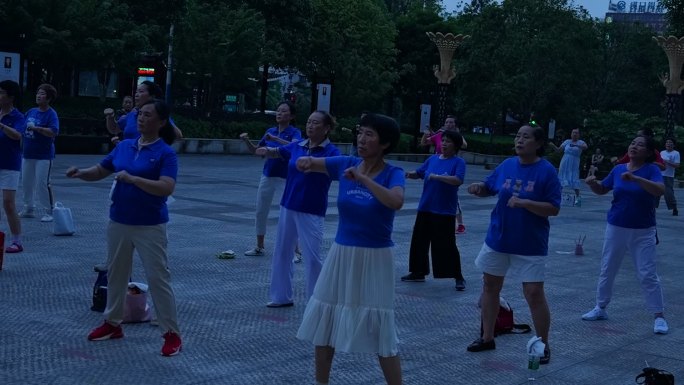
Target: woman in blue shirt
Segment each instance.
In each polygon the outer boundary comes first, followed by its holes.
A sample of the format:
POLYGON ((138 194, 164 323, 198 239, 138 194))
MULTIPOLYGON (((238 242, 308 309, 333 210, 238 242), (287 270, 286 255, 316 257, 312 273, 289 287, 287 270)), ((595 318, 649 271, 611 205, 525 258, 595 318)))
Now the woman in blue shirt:
POLYGON ((331 115, 323 111, 315 111, 309 117, 306 126, 307 139, 296 142, 280 147, 260 147, 254 154, 272 159, 280 158, 288 162, 287 178, 282 198, 272 263, 271 280, 268 307, 288 307, 293 305, 292 277, 294 272, 293 261, 298 237, 306 270, 306 293, 308 299, 312 294, 323 263, 321 252, 324 229, 324 219, 328 203, 328 192, 331 182, 330 176, 319 173, 307 174, 297 170, 296 163, 298 158, 305 156, 322 158, 341 155, 339 151, 328 139, 328 135, 334 128, 335 122, 331 115))
MULTIPOLYGON (((272 158, 265 161, 257 192, 255 228, 256 228, 256 247, 245 252, 245 256, 265 256, 265 238, 268 216, 275 192, 282 187, 287 176, 287 161, 283 159, 272 158)), ((250 141, 247 133, 242 133, 240 137, 248 147, 249 151, 254 153, 259 147, 279 147, 301 139, 301 131, 292 125, 296 112, 294 106, 288 102, 282 102, 277 106, 276 115, 277 126, 269 128, 256 146, 250 141)))
POLYGON ((20 87, 16 82, 9 80, 0 81, 0 189, 2 193, 3 206, 11 233, 10 245, 4 251, 8 253, 17 253, 23 251, 23 246, 21 240, 21 221, 16 209, 16 191, 19 184, 21 165, 21 155, 20 142, 26 127, 24 115, 15 108, 15 101, 19 102, 20 94, 20 87))
POLYGON ((44 214, 41 218, 41 222, 52 222, 53 196, 50 181, 50 174, 55 153, 54 141, 59 132, 59 119, 57 113, 50 105, 55 99, 57 95, 55 87, 49 84, 43 84, 38 87, 35 99, 37 107, 30 109, 26 114, 27 129, 24 134, 23 141, 22 184, 24 209, 19 215, 26 218, 34 218, 36 196, 44 214))
POLYGON ((497 195, 498 199, 493 211, 485 241, 475 263, 483 272, 483 292, 481 298, 482 336, 467 347, 467 351, 476 352, 495 349, 494 332, 499 306, 499 297, 506 275, 516 275, 522 282, 523 292, 531 313, 536 333, 546 346, 544 356, 539 360, 542 365, 550 362, 549 333, 551 317, 544 290, 544 275, 550 227, 548 217, 558 215, 561 201, 561 185, 554 166, 543 158, 545 143, 545 131, 539 127, 524 126, 519 129, 514 141, 516 156, 503 161, 484 182, 471 184, 467 189, 470 194, 480 197, 497 195))
POLYGON ((108 252, 108 289, 104 323, 91 331, 87 339, 94 341, 123 338, 123 331, 120 325, 123 320, 128 281, 131 274, 134 249, 138 251, 146 274, 160 327, 165 341, 161 351, 163 356, 173 356, 181 351, 181 339, 177 321, 175 300, 168 263, 166 225, 169 219, 166 201, 175 188, 178 166, 177 156, 169 144, 174 143, 175 133, 169 122, 169 109, 165 102, 156 99, 140 107, 137 124, 141 136, 136 139, 126 139, 119 143, 109 155, 98 164, 82 170, 72 167, 67 170, 66 176, 94 182, 115 173, 115 181, 111 191, 110 221, 107 230, 108 252))
POLYGON ((654 315, 654 334, 665 334, 670 330, 664 317, 664 309, 662 289, 656 266, 656 235, 655 202, 665 191, 662 174, 659 168, 653 164, 655 160, 655 140, 648 136, 637 136, 628 147, 629 163, 616 165, 603 181, 598 181, 595 176, 587 177, 586 182, 594 193, 601 195, 613 190, 613 200, 607 215, 607 222, 600 273, 597 287, 595 308, 583 315, 582 319, 587 321, 604 320, 608 318, 605 309, 611 300, 614 282, 624 256, 629 251, 637 273, 648 310, 654 315))
POLYGON ((305 156, 298 159, 296 168, 303 172, 317 172, 326 174, 339 182, 338 209, 340 218, 335 241, 329 252, 313 294, 307 305, 297 337, 315 344, 316 382, 322 384, 328 384, 334 351, 376 353, 388 384, 402 384, 401 368, 397 345, 398 341, 394 316, 394 269, 391 236, 395 212, 402 207, 404 200, 404 170, 386 163, 383 157, 397 145, 400 134, 398 124, 386 115, 368 114, 361 119, 357 141, 359 158, 346 156, 323 158, 305 156))
POLYGON ((412 179, 424 178, 424 185, 418 208, 412 236, 409 254, 409 274, 401 278, 402 281, 417 282, 423 282, 430 271, 429 256, 431 249, 433 273, 434 278, 453 278, 456 282, 456 290, 465 290, 465 282, 461 270, 460 256, 453 229, 455 225, 459 205, 458 190, 464 179, 466 167, 465 161, 457 155, 463 142, 461 134, 455 131, 442 131, 442 137, 440 154, 434 155, 427 159, 423 165, 415 171, 406 173, 406 177, 412 179))

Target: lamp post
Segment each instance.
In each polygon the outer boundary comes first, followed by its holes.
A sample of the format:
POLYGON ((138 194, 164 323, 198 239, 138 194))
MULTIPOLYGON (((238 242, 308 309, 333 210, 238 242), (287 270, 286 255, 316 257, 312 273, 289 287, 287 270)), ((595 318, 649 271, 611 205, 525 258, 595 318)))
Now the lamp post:
POLYGON ((665 37, 663 36, 657 36, 653 38, 663 50, 667 56, 669 64, 669 73, 661 75, 660 79, 663 85, 666 89, 666 116, 667 120, 665 134, 665 138, 671 137, 674 131, 674 127, 678 106, 681 100, 681 94, 684 89, 684 82, 681 78, 682 72, 682 68, 684 65, 684 37, 678 38, 674 36, 665 37))
POLYGON ((448 88, 451 81, 455 76, 455 71, 451 64, 454 52, 466 39, 470 38, 470 36, 461 34, 455 35, 451 33, 443 34, 439 32, 435 33, 430 32, 426 32, 427 36, 437 46, 440 56, 440 65, 433 66, 434 74, 438 81, 438 123, 442 124, 446 115, 446 97, 448 88))

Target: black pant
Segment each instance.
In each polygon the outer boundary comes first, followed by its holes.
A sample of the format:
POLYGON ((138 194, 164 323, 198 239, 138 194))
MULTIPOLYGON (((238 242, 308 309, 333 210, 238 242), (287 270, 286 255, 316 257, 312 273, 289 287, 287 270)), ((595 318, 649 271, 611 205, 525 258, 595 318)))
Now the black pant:
POLYGON ((460 260, 460 254, 456 244, 454 231, 455 225, 455 216, 449 215, 443 215, 426 212, 418 211, 413 231, 409 255, 409 272, 421 275, 426 275, 430 274, 429 257, 430 246, 431 247, 433 274, 434 278, 450 278, 463 279, 460 260))

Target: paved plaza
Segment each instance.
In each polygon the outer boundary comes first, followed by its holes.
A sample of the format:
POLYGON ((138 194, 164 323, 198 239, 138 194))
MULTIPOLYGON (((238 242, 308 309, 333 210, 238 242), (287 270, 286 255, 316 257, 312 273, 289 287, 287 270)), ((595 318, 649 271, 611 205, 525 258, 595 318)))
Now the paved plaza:
MULTIPOLYGON (((78 232, 69 238, 51 235, 52 226, 35 219, 23 219, 25 252, 6 256, 0 277, 0 384, 257 384, 313 384, 313 345, 294 338, 305 307, 303 264, 295 265, 295 307, 275 309, 265 308, 279 200, 273 201, 267 237, 267 257, 245 257, 241 253, 254 246, 254 201, 263 161, 253 156, 180 155, 180 170, 168 227, 170 263, 184 345, 181 355, 169 358, 160 356, 161 330, 149 324, 124 324, 125 339, 87 342, 88 331, 102 322, 102 314, 90 311, 94 265, 105 261, 105 230, 108 218, 108 192, 112 179, 92 183, 67 179, 63 174, 69 165, 88 166, 97 163, 102 156, 60 155, 54 163, 53 184, 57 200, 72 209, 78 232), (233 248, 238 256, 232 260, 216 259, 216 252, 233 248)), ((684 287, 683 217, 672 217, 662 201, 658 214, 658 266, 664 290, 670 334, 654 336, 652 315, 647 312, 631 261, 627 257, 616 281, 613 301, 608 309, 609 321, 585 322, 579 317, 593 307, 605 222, 611 196, 596 196, 584 187, 582 207, 563 207, 558 217, 552 218, 546 289, 552 313, 551 362, 536 373, 536 384, 628 385, 646 364, 673 372, 678 383, 684 382, 684 287), (575 240, 585 234, 584 256, 574 256, 575 240)), ((467 289, 463 292, 454 291, 454 280, 435 280, 430 277, 423 283, 400 282, 399 277, 407 272, 410 237, 423 181, 407 180, 405 207, 397 213, 394 227, 397 318, 404 384, 528 384, 525 345, 531 335, 505 335, 497 338, 497 350, 470 354, 465 347, 478 336, 480 275, 473 262, 483 242, 495 198, 475 198, 462 191, 461 198, 467 233, 457 237, 467 289)), ((333 364, 331 384, 384 384, 384 380, 374 355, 337 353, 333 364)), ((532 323, 518 282, 506 282, 502 295, 511 303, 518 323, 532 323)), ((336 208, 337 182, 332 185, 323 247, 327 250, 334 238, 338 217, 336 208)), ((482 166, 468 165, 465 184, 483 179, 488 172, 482 166)), ((133 280, 144 281, 140 261, 135 261, 133 280)), ((393 162, 409 171, 419 166, 415 163, 393 162)), ((684 190, 676 190, 678 200, 684 203, 684 190)), ((0 228, 8 231, 4 216, 0 228)))

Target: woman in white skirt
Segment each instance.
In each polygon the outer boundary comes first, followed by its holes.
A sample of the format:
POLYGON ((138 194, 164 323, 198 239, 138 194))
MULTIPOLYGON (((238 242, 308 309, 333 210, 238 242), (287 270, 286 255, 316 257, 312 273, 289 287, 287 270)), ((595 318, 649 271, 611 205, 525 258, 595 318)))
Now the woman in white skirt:
POLYGON ((357 138, 359 158, 345 156, 325 158, 301 157, 296 164, 300 171, 327 173, 334 180, 339 180, 338 210, 340 219, 335 241, 324 264, 312 296, 308 303, 297 335, 299 339, 311 341, 315 346, 316 384, 328 384, 334 351, 377 353, 387 384, 402 384, 401 368, 397 345, 398 341, 394 317, 394 269, 391 236, 395 212, 402 207, 404 199, 404 170, 385 163, 384 156, 396 146, 400 135, 399 127, 393 119, 380 114, 368 114, 361 119, 357 138))

